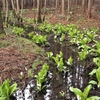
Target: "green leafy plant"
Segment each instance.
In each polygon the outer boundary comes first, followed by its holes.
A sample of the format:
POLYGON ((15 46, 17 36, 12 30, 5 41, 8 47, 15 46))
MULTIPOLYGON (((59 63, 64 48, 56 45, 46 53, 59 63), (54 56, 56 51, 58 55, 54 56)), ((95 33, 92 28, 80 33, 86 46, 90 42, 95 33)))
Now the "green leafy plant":
POLYGON ((41 24, 39 24, 41 25, 37 28, 43 32, 50 33, 52 30, 52 24, 49 24, 45 22, 41 24))
POLYGON ((35 75, 35 76, 37 80, 37 84, 36 88, 39 93, 40 91, 46 86, 42 84, 47 81, 47 76, 46 78, 47 74, 48 71, 49 67, 46 63, 45 63, 42 67, 42 68, 38 74, 39 75, 35 75))
POLYGON ((94 83, 98 85, 99 88, 100 86, 100 67, 97 69, 93 69, 92 72, 89 73, 90 77, 91 76, 95 74, 96 74, 96 78, 98 82, 97 82, 93 80, 90 81, 90 83, 94 84, 94 83))
POLYGON ((62 54, 61 50, 59 54, 56 54, 55 58, 54 56, 52 57, 57 65, 57 68, 59 72, 63 72, 61 71, 65 70, 64 67, 63 56, 63 52, 62 54))
POLYGON ((88 49, 90 48, 86 45, 85 44, 81 52, 78 52, 79 58, 81 60, 87 59, 86 58, 89 53, 90 53, 88 49))
POLYGON ((97 35, 96 33, 97 31, 98 30, 93 28, 92 30, 87 30, 87 32, 86 33, 89 39, 89 42, 93 41, 97 35))
POLYGON ((3 82, 4 83, 0 85, 0 100, 10 100, 10 97, 14 92, 15 91, 19 88, 17 88, 17 83, 15 83, 11 85, 10 86, 10 81, 11 80, 7 79, 3 82))
POLYGON ((66 30, 66 26, 65 26, 60 23, 59 23, 55 25, 53 29, 54 34, 58 37, 58 36, 62 36, 61 35, 66 33, 67 31, 66 30))
POLYGON ((42 36, 43 35, 35 34, 37 35, 33 35, 32 39, 36 44, 45 45, 46 43, 46 38, 47 36, 46 35, 42 36))
POLYGON ((100 56, 100 41, 95 41, 95 45, 92 47, 95 47, 91 50, 94 55, 99 56, 100 56))
POLYGON ((50 60, 52 58, 53 54, 52 52, 46 52, 48 60, 49 59, 50 60))
POLYGON ((19 27, 13 27, 12 32, 17 35, 21 36, 24 32, 24 29, 19 27))
POLYGON ((99 67, 100 67, 100 58, 98 56, 97 58, 93 58, 93 62, 99 67))
POLYGON ((77 100, 100 100, 100 97, 96 96, 94 96, 88 97, 88 95, 92 87, 92 85, 88 85, 84 90, 83 93, 80 89, 71 87, 69 88, 71 92, 74 92, 75 96, 76 94, 77 100))
POLYGON ((73 62, 73 59, 70 55, 70 59, 69 57, 68 61, 66 61, 67 65, 71 66, 73 62))
POLYGON ((24 29, 19 27, 13 27, 12 32, 17 35, 21 36, 24 32, 24 29))
POLYGON ((64 63, 63 54, 60 50, 60 53, 59 54, 55 54, 57 55, 52 57, 55 62, 57 66, 58 71, 60 72, 64 71, 68 71, 68 65, 72 64, 72 60, 73 61, 71 57, 67 60, 69 61, 66 61, 67 65, 67 67, 64 63))
POLYGON ((29 38, 32 39, 32 38, 35 33, 33 32, 32 32, 28 34, 29 38))

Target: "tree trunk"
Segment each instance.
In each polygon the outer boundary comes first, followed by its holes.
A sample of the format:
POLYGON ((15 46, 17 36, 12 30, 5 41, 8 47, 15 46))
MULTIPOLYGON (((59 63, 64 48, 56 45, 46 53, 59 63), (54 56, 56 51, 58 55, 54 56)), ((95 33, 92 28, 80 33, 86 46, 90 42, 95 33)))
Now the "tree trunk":
POLYGON ((91 2, 93 1, 89 0, 88 1, 88 18, 91 18, 91 9, 92 3, 91 2))
POLYGON ((65 11, 65 0, 62 0, 62 17, 64 15, 65 11))
POLYGON ((70 0, 68 0, 68 15, 70 11, 70 0))
POLYGON ((8 4, 8 0, 6 0, 6 5, 5 16, 5 23, 7 26, 8 18, 8 9, 9 11, 8 4))
POLYGON ((5 9, 6 0, 2 0, 3 8, 4 14, 5 12, 5 11, 6 7, 5 9))
POLYGON ((38 11, 37 22, 40 23, 42 22, 41 15, 41 0, 37 0, 37 9, 38 11))
POLYGON ((56 0, 56 12, 58 10, 59 4, 59 0, 56 0))
POLYGON ((4 31, 2 19, 1 6, 0 8, 0 34, 5 33, 4 31))
POLYGON ((85 10, 85 0, 82 0, 82 11, 84 14, 85 10))

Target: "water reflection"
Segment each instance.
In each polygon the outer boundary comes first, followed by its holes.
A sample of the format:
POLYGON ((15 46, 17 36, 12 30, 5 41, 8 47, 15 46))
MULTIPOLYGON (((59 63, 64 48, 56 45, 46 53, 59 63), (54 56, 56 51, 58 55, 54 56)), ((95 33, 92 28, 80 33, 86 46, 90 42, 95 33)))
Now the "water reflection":
MULTIPOLYGON (((55 56, 58 52, 59 54, 59 51, 62 51, 64 55, 64 59, 67 60, 71 55, 74 60, 74 62, 73 66, 71 66, 70 70, 67 74, 67 77, 65 76, 66 74, 63 74, 63 77, 58 76, 60 77, 57 76, 60 75, 56 73, 58 72, 55 72, 53 68, 51 71, 53 78, 51 84, 52 82, 51 86, 51 89, 52 93, 53 93, 51 97, 53 98, 49 100, 54 100, 58 99, 60 100, 59 95, 59 93, 61 90, 66 91, 66 98, 63 100, 76 100, 76 96, 75 98, 74 95, 69 91, 69 87, 71 86, 76 87, 82 89, 87 85, 88 79, 85 66, 84 62, 82 62, 78 61, 77 56, 76 50, 75 48, 71 48, 67 43, 63 45, 59 44, 60 43, 55 43, 54 41, 54 44, 52 40, 51 43, 52 44, 50 48, 45 50, 48 51, 52 51, 55 56), (63 81, 62 82, 63 82, 61 86, 61 83, 60 84, 61 81, 61 77, 63 81)), ((54 65, 53 67, 55 67, 54 65)))
POLYGON ((54 65, 50 66, 50 72, 49 70, 48 75, 49 83, 47 85, 46 89, 46 93, 41 95, 37 95, 41 97, 37 97, 37 99, 36 99, 35 94, 35 82, 33 81, 30 82, 27 86, 24 91, 24 93, 20 92, 20 91, 16 91, 18 92, 17 96, 17 100, 71 100, 76 100, 76 97, 74 97, 73 93, 70 92, 69 89, 70 86, 76 87, 82 89, 87 85, 88 80, 88 76, 86 72, 85 63, 83 62, 79 62, 77 58, 77 53, 75 52, 75 48, 72 49, 69 45, 70 44, 66 43, 63 45, 62 45, 58 43, 56 43, 52 41, 50 41, 51 45, 49 48, 46 48, 46 51, 52 51, 54 55, 55 55, 61 51, 62 51, 64 55, 64 59, 67 60, 68 60, 68 59, 71 55, 74 60, 74 61, 73 65, 69 68, 70 71, 66 73, 62 73, 60 74, 55 70, 56 66, 54 65), (60 93, 62 91, 66 92, 65 98, 63 99, 61 98, 60 93), (30 88, 32 88, 32 90, 30 93, 30 88), (19 94, 20 93, 20 96, 19 94), (24 97, 23 95, 24 94, 24 97))

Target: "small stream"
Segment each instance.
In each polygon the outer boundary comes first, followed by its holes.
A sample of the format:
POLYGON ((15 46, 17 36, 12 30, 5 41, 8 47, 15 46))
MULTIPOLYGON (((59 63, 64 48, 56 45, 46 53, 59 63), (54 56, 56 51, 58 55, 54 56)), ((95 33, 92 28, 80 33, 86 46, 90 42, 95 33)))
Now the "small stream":
POLYGON ((15 95, 17 98, 17 100, 77 100, 75 96, 71 91, 70 93, 69 87, 71 86, 76 87, 82 90, 87 86, 89 81, 89 77, 88 73, 89 71, 86 66, 87 66, 86 62, 82 61, 80 61, 76 58, 78 58, 75 47, 72 47, 70 46, 68 41, 65 41, 67 42, 62 44, 62 45, 58 43, 51 40, 49 40, 50 46, 50 47, 44 49, 47 51, 51 51, 55 55, 59 53, 59 51, 62 51, 64 55, 63 57, 65 60, 69 60, 68 59, 71 55, 74 60, 73 65, 70 67, 68 72, 61 73, 59 74, 56 69, 56 66, 52 64, 50 64, 50 69, 48 73, 48 81, 46 83, 46 88, 42 93, 37 95, 35 89, 36 83, 35 85, 36 81, 37 80, 31 80, 27 86, 24 91, 18 90, 20 91, 17 91, 15 95), (61 97, 60 93, 62 90, 65 94, 66 93, 64 98, 61 97))

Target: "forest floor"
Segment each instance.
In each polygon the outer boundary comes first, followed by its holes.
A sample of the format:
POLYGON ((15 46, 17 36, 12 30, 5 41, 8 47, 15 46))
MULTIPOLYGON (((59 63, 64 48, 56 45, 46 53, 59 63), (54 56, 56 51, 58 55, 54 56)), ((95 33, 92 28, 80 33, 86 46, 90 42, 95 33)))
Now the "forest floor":
POLYGON ((0 37, 0 83, 2 83, 5 79, 9 78, 11 81, 12 82, 17 82, 19 87, 24 88, 29 80, 30 80, 29 76, 33 76, 34 74, 38 73, 39 69, 40 71, 41 66, 42 66, 40 62, 42 61, 43 63, 43 57, 42 55, 44 54, 44 50, 43 50, 36 45, 31 41, 22 37, 19 37, 15 35, 5 35, 0 37), (33 69, 32 67, 33 63, 37 64, 37 66, 38 67, 34 68, 34 71, 30 69, 33 69), (30 70, 30 73, 28 73, 28 70, 30 70), (38 65, 37 63, 38 61, 38 65))
MULTIPOLYGON (((9 78, 13 81, 11 82, 16 81, 17 83, 21 83, 19 85, 23 88, 24 88, 28 81, 27 79, 28 79, 27 69, 31 69, 32 67, 33 62, 37 59, 40 60, 42 59, 43 61, 43 57, 40 55, 44 52, 42 50, 34 44, 29 41, 30 40, 26 40, 24 41, 23 37, 20 42, 20 37, 18 38, 17 36, 9 35, 5 35, 7 36, 0 37, 0 83, 1 83, 7 78, 9 78), (36 53, 34 52, 38 51, 38 53, 36 53), (41 52, 41 54, 39 54, 40 50, 41 52), (36 51, 34 51, 35 49, 36 51), (22 85, 23 84, 25 85, 22 85)), ((93 18, 88 18, 86 14, 82 15, 77 9, 78 13, 74 12, 72 15, 68 16, 65 14, 63 17, 59 12, 57 13, 54 12, 46 14, 45 18, 46 22, 54 24, 59 23, 63 23, 61 24, 67 25, 71 23, 76 25, 80 27, 81 28, 98 27, 100 28, 100 11, 98 14, 94 12, 93 18)), ((29 18, 34 18, 34 16, 36 17, 33 12, 33 10, 28 10, 24 15, 24 17, 29 18)), ((37 73, 40 68, 41 68, 40 64, 38 68, 36 70, 37 73)))

